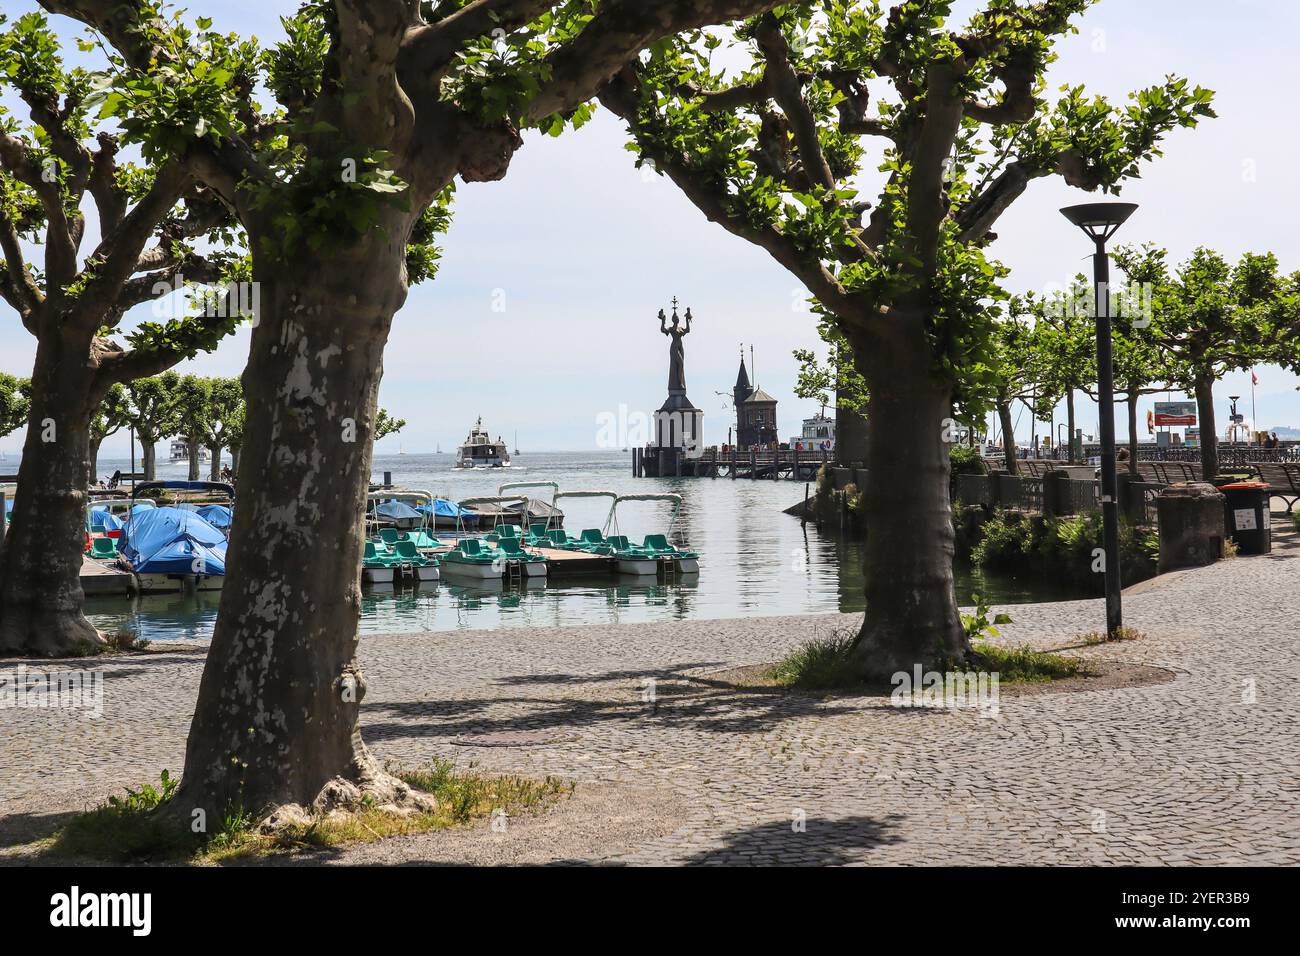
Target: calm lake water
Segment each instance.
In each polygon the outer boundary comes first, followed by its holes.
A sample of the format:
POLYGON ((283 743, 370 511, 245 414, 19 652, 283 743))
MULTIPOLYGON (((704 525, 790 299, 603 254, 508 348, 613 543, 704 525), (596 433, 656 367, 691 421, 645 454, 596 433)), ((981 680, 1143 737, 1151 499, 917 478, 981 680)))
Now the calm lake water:
MULTIPOLYGON (((610 490, 621 494, 672 491, 684 496, 678 523, 691 549, 701 553, 701 573, 676 583, 629 583, 632 578, 560 579, 540 585, 490 590, 440 582, 416 587, 366 588, 360 630, 369 634, 483 628, 654 621, 862 610, 861 551, 831 535, 822 536, 781 511, 803 499, 803 483, 720 479, 637 479, 631 475, 630 454, 615 452, 523 454, 515 457, 517 467, 504 471, 452 471, 452 455, 409 455, 376 457, 375 479, 390 471, 395 484, 453 499, 496 494, 499 484, 509 481, 556 481, 562 490, 610 490)), ((87 599, 88 618, 101 629, 130 628, 149 640, 210 637, 220 594, 87 599)), ((1034 582, 958 569, 958 593, 963 602, 976 590, 994 603, 1021 603, 1081 596, 1034 582)), ((631 536, 666 530, 671 507, 662 503, 629 503, 619 507, 619 530, 631 536)), ((571 533, 603 525, 609 499, 562 499, 566 527, 571 533)), ((185 478, 185 463, 159 463, 159 478, 185 478)), ((103 460, 101 475, 129 463, 103 460)))

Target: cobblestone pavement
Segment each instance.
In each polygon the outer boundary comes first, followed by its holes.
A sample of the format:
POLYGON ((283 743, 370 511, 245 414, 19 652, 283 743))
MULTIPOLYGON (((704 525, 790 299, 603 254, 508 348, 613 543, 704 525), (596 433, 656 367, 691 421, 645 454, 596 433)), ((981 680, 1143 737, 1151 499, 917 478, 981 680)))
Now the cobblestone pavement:
MULTIPOLYGON (((1097 600, 1014 607, 1001 640, 1165 667, 1178 675, 1172 682, 1130 688, 1016 696, 1004 694, 996 720, 968 711, 902 710, 881 697, 825 698, 729 690, 691 680, 720 669, 772 660, 813 635, 855 625, 856 617, 835 615, 369 637, 360 646, 370 689, 363 711, 363 733, 376 753, 410 767, 440 755, 494 770, 551 775, 666 797, 646 802, 646 814, 662 817, 602 843, 597 820, 571 848, 550 834, 545 857, 630 863, 1061 864, 1300 863, 1300 549, 1157 578, 1125 597, 1125 623, 1145 631, 1146 640, 1102 647, 1077 647, 1079 634, 1097 629, 1105 616, 1097 600), (641 700, 648 679, 658 682, 657 706, 641 700)), ((194 648, 108 661, 104 718, 94 721, 65 710, 0 710, 0 845, 47 830, 61 816, 179 765, 204 653, 194 648)), ((440 858, 427 842, 412 839, 386 860, 440 858)))

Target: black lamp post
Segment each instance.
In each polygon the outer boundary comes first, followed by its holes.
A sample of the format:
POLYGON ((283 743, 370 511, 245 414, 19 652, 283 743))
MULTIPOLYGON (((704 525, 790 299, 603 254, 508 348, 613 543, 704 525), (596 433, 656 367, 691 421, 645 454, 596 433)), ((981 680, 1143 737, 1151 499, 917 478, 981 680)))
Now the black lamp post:
POLYGON ((1113 389, 1112 336, 1109 288, 1109 263, 1105 247, 1106 242, 1138 207, 1134 203, 1089 203, 1064 208, 1059 211, 1071 222, 1082 229, 1094 242, 1094 278, 1101 455, 1101 498, 1103 518, 1103 541, 1105 556, 1105 582, 1107 633, 1112 636, 1122 626, 1120 561, 1113 389))

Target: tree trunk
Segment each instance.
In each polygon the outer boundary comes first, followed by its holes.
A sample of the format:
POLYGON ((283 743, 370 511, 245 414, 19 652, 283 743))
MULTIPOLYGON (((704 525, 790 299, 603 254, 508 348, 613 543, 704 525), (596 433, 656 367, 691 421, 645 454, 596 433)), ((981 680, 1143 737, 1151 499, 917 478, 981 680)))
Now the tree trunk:
POLYGON ((1076 451, 1075 434, 1076 430, 1074 393, 1071 389, 1066 392, 1067 416, 1068 463, 1072 464, 1076 462, 1076 451))
POLYGON ((1011 406, 1009 402, 998 401, 997 410, 1003 437, 1004 460, 1008 473, 1013 475, 1017 473, 1016 448, 1014 438, 1014 426, 1011 413, 1011 406))
POLYGON ((1213 400, 1213 377, 1203 375, 1194 382, 1194 392, 1198 408, 1198 417, 1200 424, 1200 456, 1204 481, 1210 481, 1219 473, 1218 447, 1213 400))
POLYGON ((39 342, 33 371, 32 403, 10 527, 0 550, 0 653, 50 657, 83 653, 101 641, 98 631, 83 616, 84 597, 80 581, 85 530, 90 443, 90 419, 100 397, 92 393, 94 368, 88 367, 89 344, 70 336, 39 342))
POLYGON ((201 442, 195 437, 185 437, 188 448, 188 465, 187 480, 192 481, 197 481, 200 477, 200 460, 201 442))
POLYGON ((156 439, 147 439, 141 435, 141 460, 140 469, 145 481, 152 481, 156 476, 156 439))
POLYGON ((855 345, 855 353, 871 394, 872 424, 867 437, 864 560, 866 615, 851 658, 855 672, 867 679, 887 679, 896 672, 965 659, 971 650, 960 621, 953 577, 954 537, 949 496, 950 456, 946 438, 952 429, 952 387, 936 378, 930 348, 921 320, 900 316, 891 319, 886 341, 855 345))
POLYGON ((235 806, 258 815, 355 805, 365 796, 381 806, 428 805, 428 800, 381 770, 361 740, 357 718, 366 687, 357 659, 364 504, 371 472, 372 434, 383 351, 393 315, 405 298, 404 229, 375 230, 337 255, 254 271, 275 278, 261 281, 262 305, 242 380, 249 413, 241 454, 253 465, 239 483, 225 585, 189 734, 182 785, 170 810, 185 827, 194 808, 204 808, 209 822, 235 806))
POLYGON ((1138 462, 1138 413, 1137 409, 1138 393, 1136 389, 1129 392, 1127 404, 1128 422, 1129 472, 1135 476, 1139 475, 1138 462))
POLYGON ((220 481, 221 473, 221 454, 222 446, 219 442, 207 445, 210 455, 209 481, 220 481))
POLYGON ((88 453, 89 465, 88 473, 90 485, 96 485, 99 481, 98 474, 97 461, 100 448, 102 444, 103 438, 91 436, 89 439, 89 449, 88 453))
POLYGON ((842 405, 837 391, 836 424, 836 439, 835 460, 842 465, 865 462, 868 428, 865 416, 842 405))
POLYGON ((231 472, 234 477, 238 477, 241 450, 240 446, 234 446, 229 449, 231 458, 231 472))

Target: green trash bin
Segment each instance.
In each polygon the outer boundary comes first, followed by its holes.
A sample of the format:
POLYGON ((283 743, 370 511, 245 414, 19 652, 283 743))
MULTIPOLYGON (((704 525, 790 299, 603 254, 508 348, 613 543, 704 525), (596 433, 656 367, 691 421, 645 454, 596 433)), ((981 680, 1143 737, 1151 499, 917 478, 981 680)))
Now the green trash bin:
POLYGON ((1271 538, 1270 497, 1267 483, 1255 481, 1239 481, 1218 486, 1218 490, 1225 495, 1225 534, 1236 543, 1240 555, 1257 555, 1271 553, 1271 538))

